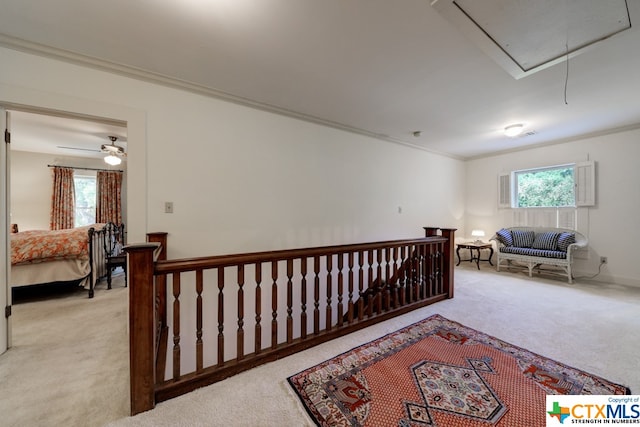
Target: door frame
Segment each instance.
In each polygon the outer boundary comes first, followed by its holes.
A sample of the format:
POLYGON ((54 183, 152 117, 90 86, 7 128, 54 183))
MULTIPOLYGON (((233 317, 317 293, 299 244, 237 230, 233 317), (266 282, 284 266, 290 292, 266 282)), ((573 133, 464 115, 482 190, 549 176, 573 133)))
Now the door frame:
POLYGON ((4 218, 0 223, 0 270, 2 273, 2 279, 3 285, 0 291, 0 307, 5 313, 1 315, 0 328, 0 354, 6 352, 12 346, 11 321, 11 306, 10 267, 11 252, 10 249, 10 224, 11 220, 10 215, 10 146, 10 112, 6 110, 0 105, 0 130, 3 136, 3 143, 0 149, 0 170, 4 171, 0 177, 0 209, 4 218))
MULTIPOLYGON (((146 129, 147 125, 146 112, 137 109, 56 94, 44 96, 41 92, 22 87, 11 86, 0 83, 0 110, 13 110, 44 114, 121 123, 127 127, 127 167, 126 171, 127 189, 126 193, 128 242, 144 242, 147 231, 147 182, 146 129)), ((6 243, 6 255, 0 251, 0 255, 7 264, 7 268, 2 270, 8 272, 4 284, 0 284, 0 293, 10 295, 10 251, 9 226, 10 220, 8 214, 0 229, 0 244, 6 243)), ((3 191, 0 194, 0 209, 10 211, 10 196, 3 191)), ((11 337, 7 326, 7 338, 0 334, 0 338, 10 347, 11 337)), ((4 154, 0 160, 4 170, 8 172, 4 154)), ((5 345, 0 342, 0 350, 5 345)), ((0 326, 4 329, 4 321, 0 326)))

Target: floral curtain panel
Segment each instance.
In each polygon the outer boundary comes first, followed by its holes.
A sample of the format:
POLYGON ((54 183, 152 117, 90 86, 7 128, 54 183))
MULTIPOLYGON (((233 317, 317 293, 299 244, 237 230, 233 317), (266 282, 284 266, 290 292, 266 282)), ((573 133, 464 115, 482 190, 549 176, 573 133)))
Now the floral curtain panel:
POLYGON ((56 230, 74 228, 75 198, 74 178, 73 180, 74 171, 73 168, 53 167, 53 188, 52 203, 50 221, 50 230, 56 230))
POLYGON ((98 171, 97 176, 96 207, 96 223, 103 223, 112 222, 118 225, 122 223, 121 192, 123 173, 120 171, 98 171))

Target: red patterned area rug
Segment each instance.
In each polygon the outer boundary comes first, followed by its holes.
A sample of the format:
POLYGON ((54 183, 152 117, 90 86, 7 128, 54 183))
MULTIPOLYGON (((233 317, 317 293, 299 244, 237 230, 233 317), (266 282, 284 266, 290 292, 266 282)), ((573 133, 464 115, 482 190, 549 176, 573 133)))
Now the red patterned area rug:
POLYGON ((412 427, 437 426, 544 426, 546 422, 545 399, 546 394, 631 394, 628 388, 562 364, 510 344, 437 315, 433 316, 351 350, 288 378, 290 384, 296 392, 314 421, 321 426, 389 426, 412 427))

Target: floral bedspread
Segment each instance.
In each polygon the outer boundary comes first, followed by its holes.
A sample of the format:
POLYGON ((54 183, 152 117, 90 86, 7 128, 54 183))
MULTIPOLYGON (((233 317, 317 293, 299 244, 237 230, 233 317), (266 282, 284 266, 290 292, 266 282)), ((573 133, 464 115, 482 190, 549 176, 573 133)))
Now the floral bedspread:
POLYGON ((71 229, 55 230, 33 230, 10 234, 11 238, 11 265, 42 262, 64 259, 89 259, 89 245, 88 230, 92 227, 97 228, 98 224, 88 226, 84 226, 71 229))

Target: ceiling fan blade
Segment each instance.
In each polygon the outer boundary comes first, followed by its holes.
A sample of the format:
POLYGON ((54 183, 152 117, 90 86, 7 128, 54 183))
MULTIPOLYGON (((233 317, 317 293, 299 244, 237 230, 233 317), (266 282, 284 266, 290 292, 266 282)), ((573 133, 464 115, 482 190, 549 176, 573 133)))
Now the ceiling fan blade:
POLYGON ((101 152, 100 150, 83 148, 75 147, 57 146, 57 148, 64 149, 77 150, 84 151, 97 152, 97 153, 101 152))

